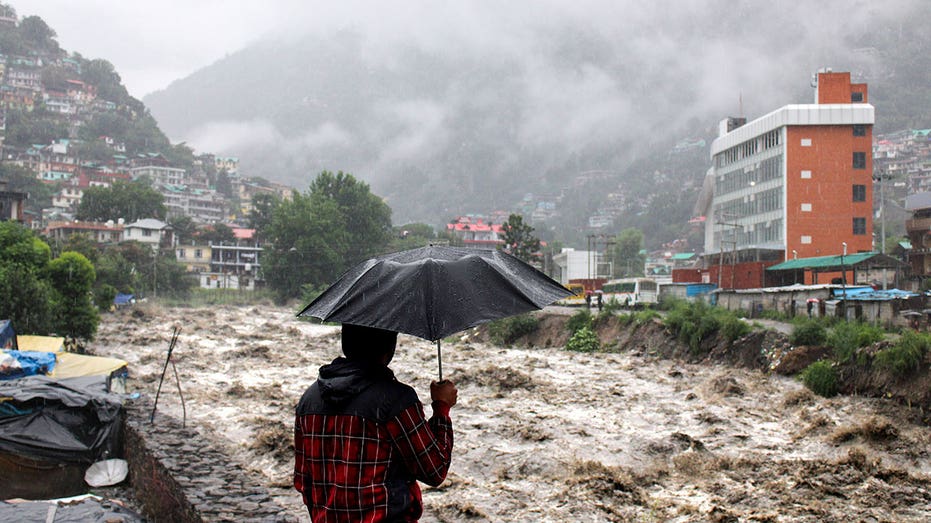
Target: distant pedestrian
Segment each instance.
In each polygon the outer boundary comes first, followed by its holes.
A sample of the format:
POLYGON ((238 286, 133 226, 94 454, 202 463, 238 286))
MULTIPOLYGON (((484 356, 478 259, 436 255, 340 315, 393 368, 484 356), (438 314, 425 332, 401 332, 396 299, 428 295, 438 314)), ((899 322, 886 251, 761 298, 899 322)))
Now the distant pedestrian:
POLYGON ((813 307, 813 303, 812 301, 808 301, 807 304, 807 313, 809 318, 812 318, 813 307))
POLYGON ((602 311, 603 307, 603 294, 599 291, 597 294, 597 306, 599 313, 602 311))

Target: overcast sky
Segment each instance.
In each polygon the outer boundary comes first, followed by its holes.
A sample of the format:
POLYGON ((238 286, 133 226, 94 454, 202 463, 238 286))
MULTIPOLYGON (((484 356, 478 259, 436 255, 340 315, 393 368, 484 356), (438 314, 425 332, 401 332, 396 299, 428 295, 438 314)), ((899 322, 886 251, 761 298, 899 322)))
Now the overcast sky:
POLYGON ((442 45, 444 53, 455 53, 457 47, 491 53, 505 49, 518 54, 528 45, 528 27, 545 26, 556 20, 572 18, 582 20, 593 31, 624 39, 640 34, 661 46, 665 33, 713 30, 705 16, 713 10, 768 11, 809 29, 805 35, 830 41, 836 32, 877 16, 897 16, 913 0, 805 2, 770 2, 702 0, 677 0, 668 2, 605 0, 547 0, 495 2, 488 0, 455 1, 405 0, 390 1, 344 0, 340 2, 313 0, 181 0, 2 0, 12 5, 20 16, 39 15, 57 32, 59 44, 70 52, 78 52, 88 58, 105 58, 114 64, 131 94, 139 99, 266 36, 320 32, 349 27, 358 30, 374 42, 417 41, 421 46, 442 45))

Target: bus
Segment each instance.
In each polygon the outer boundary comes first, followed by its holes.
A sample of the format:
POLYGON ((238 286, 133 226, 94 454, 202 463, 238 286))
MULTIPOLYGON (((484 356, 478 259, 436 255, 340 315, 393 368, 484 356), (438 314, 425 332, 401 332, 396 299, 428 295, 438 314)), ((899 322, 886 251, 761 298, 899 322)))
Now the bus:
POLYGON ((569 291, 573 293, 571 296, 561 299, 556 302, 557 305, 570 306, 580 306, 586 304, 586 289, 582 283, 569 283, 564 285, 569 291))
POLYGON ((658 303, 658 284, 654 279, 642 277, 637 278, 627 278, 611 280, 605 283, 602 289, 604 302, 609 302, 613 299, 622 306, 629 307, 634 307, 640 305, 649 305, 658 303))

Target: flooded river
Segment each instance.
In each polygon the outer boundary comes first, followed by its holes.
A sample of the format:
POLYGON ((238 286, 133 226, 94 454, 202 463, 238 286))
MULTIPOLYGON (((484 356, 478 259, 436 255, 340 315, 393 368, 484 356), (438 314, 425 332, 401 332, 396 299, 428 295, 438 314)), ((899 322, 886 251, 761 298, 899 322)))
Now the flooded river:
MULTIPOLYGON (((852 397, 821 399, 790 378, 719 366, 694 365, 626 353, 573 353, 558 349, 511 349, 463 339, 444 345, 444 376, 458 383, 459 403, 452 411, 456 443, 448 480, 437 489, 424 488, 425 521, 931 521, 931 429, 913 422, 917 413, 881 400, 852 397)), ((142 305, 135 310, 104 316, 93 351, 130 361, 130 388, 154 393, 175 324, 183 328, 174 354, 190 421, 263 480, 281 504, 300 521, 308 521, 298 493, 290 489, 293 407, 320 367, 339 354, 338 329, 297 320, 292 310, 267 306, 185 309, 142 305)), ((426 399, 437 370, 435 345, 402 335, 392 369, 426 399)), ((181 417, 180 400, 167 380, 159 402, 159 411, 181 417)))

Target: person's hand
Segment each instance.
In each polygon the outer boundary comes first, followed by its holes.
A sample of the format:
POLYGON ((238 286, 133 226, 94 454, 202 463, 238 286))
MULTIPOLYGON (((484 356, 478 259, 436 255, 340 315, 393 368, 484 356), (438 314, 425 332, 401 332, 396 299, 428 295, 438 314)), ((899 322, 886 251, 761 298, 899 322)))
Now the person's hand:
POLYGON ((458 392, 454 384, 448 380, 442 380, 441 382, 433 381, 430 386, 431 398, 434 401, 441 401, 447 404, 451 407, 455 405, 457 401, 457 396, 458 392))

